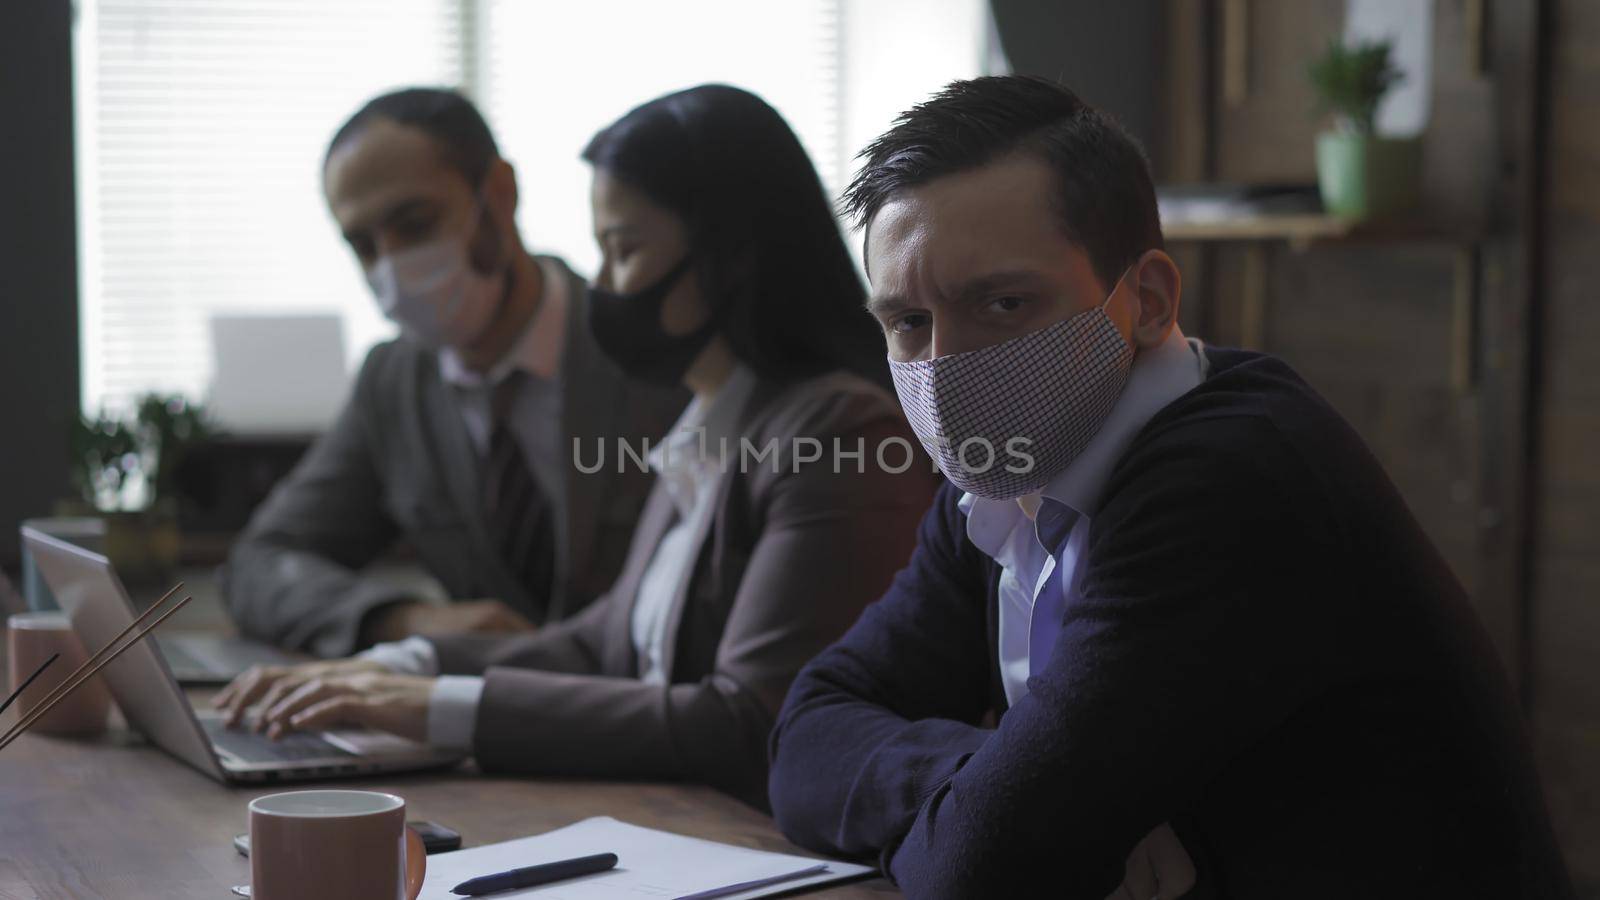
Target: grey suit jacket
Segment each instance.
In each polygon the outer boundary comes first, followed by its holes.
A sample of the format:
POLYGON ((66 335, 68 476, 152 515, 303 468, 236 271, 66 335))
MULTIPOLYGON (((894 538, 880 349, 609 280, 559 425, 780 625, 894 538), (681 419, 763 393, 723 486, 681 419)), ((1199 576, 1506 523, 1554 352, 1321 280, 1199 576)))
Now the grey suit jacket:
POLYGON ((586 324, 583 281, 557 261, 568 277, 571 302, 562 361, 562 422, 550 424, 564 429, 565 490, 556 497, 556 577, 552 597, 530 597, 490 544, 481 505, 480 466, 454 395, 440 375, 437 354, 403 337, 372 348, 341 417, 260 507, 235 546, 220 578, 233 616, 246 635, 323 656, 347 655, 357 649, 361 621, 376 608, 409 598, 394 587, 363 576, 359 571, 403 537, 453 598, 494 597, 553 622, 584 607, 614 582, 652 477, 635 471, 581 474, 569 456, 576 439, 591 453, 596 440, 658 438, 674 422, 688 395, 631 381, 594 345, 586 324))
POLYGON ((660 540, 674 521, 674 506, 661 484, 652 491, 616 586, 581 615, 530 635, 460 635, 433 640, 443 674, 483 674, 486 680, 474 730, 474 751, 483 770, 618 777, 685 779, 709 784, 765 809, 766 738, 791 681, 805 662, 840 636, 910 558, 917 524, 936 485, 929 461, 920 455, 899 475, 878 466, 874 452, 880 442, 899 436, 907 446, 890 445, 884 460, 895 468, 916 443, 893 396, 855 375, 833 374, 790 385, 759 384, 739 419, 740 430, 759 451, 775 440, 777 453, 746 471, 731 465, 719 477, 713 516, 694 537, 694 566, 688 587, 672 599, 664 663, 669 685, 640 682, 630 624, 638 586, 660 540), (797 465, 793 438, 815 438, 824 450, 822 461, 797 465), (835 438, 848 452, 864 441, 863 470, 849 457, 839 472, 831 464, 835 438))

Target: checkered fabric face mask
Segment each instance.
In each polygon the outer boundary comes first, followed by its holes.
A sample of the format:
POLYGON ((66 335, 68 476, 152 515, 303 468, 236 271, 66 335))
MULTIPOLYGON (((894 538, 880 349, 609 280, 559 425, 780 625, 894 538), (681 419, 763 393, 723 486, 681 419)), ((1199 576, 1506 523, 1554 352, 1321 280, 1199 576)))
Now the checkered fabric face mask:
POLYGON ((1106 303, 1031 334, 978 350, 912 362, 889 361, 898 396, 908 421, 930 455, 953 484, 976 496, 1003 501, 1037 491, 1070 465, 1099 430, 1126 385, 1134 353, 1106 312, 1106 303))

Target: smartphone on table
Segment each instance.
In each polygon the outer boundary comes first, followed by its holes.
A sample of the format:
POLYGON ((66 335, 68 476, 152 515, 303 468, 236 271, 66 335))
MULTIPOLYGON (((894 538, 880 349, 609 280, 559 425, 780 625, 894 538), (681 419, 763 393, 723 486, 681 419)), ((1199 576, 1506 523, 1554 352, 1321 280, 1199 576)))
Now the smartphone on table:
MULTIPOLYGON (((454 830, 430 821, 411 821, 406 825, 417 832, 423 843, 427 854, 448 852, 460 849, 462 842, 460 834, 454 830)), ((241 855, 248 857, 250 850, 250 841, 248 833, 234 836, 233 845, 241 855)))

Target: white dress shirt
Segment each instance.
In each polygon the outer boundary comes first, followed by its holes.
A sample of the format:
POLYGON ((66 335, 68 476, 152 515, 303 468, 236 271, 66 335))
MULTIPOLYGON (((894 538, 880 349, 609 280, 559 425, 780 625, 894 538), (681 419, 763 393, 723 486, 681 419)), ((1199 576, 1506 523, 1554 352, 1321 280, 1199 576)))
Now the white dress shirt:
POLYGON ((1164 343, 1136 355, 1127 384, 1104 423, 1079 456, 1038 493, 1009 501, 989 500, 965 493, 958 505, 967 515, 967 534, 972 543, 1002 567, 998 588, 998 656, 1004 693, 1012 706, 1028 693, 1027 677, 1047 664, 1065 607, 1078 596, 1089 529, 1105 480, 1133 438, 1156 413, 1204 381, 1208 365, 1200 341, 1186 339, 1175 323, 1164 343), (1054 552, 1060 547, 1059 565, 1054 552))
POLYGON ((757 383, 752 372, 739 365, 707 405, 694 398, 663 442, 652 449, 647 459, 676 508, 677 519, 662 538, 640 580, 630 624, 639 678, 646 683, 667 684, 668 676, 662 665, 671 610, 677 596, 688 588, 694 565, 694 538, 714 513, 718 478, 727 454, 736 454, 739 435, 734 423, 757 383))
MULTIPOLYGON (((642 576, 633 604, 631 630, 640 680, 665 685, 668 675, 662 667, 670 614, 675 598, 687 588, 694 569, 693 539, 714 509, 719 475, 727 453, 738 453, 736 421, 757 384, 753 373, 739 365, 708 404, 693 399, 662 443, 652 448, 647 458, 677 510, 677 519, 658 544, 642 576)), ((484 688, 481 676, 441 676, 436 682, 429 699, 427 732, 429 743, 442 748, 470 750, 478 705, 484 688)), ((397 672, 432 677, 438 674, 437 654, 430 641, 414 636, 403 641, 378 645, 359 655, 397 672)))

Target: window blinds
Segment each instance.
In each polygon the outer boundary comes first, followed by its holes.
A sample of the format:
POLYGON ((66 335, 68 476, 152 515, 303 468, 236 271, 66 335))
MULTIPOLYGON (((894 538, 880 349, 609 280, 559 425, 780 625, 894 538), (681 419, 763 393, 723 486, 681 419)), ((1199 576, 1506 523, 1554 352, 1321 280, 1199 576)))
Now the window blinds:
POLYGON ((380 0, 77 0, 77 112, 84 408, 123 407, 138 393, 160 389, 202 398, 212 370, 208 322, 213 313, 336 313, 343 318, 347 359, 353 367, 373 342, 391 335, 325 208, 320 185, 321 153, 338 124, 372 95, 407 84, 458 86, 478 101, 520 178, 520 225, 531 249, 563 255, 580 273, 592 273, 598 257, 590 234, 587 167, 577 157, 590 135, 634 106, 668 91, 715 80, 763 95, 793 126, 834 196, 852 173, 855 151, 903 109, 948 81, 982 71, 986 0, 380 0))
POLYGON ((123 406, 137 393, 152 389, 202 396, 211 365, 208 324, 211 313, 338 312, 351 355, 388 331, 324 206, 319 169, 326 142, 343 119, 373 94, 404 84, 456 84, 462 79, 462 16, 454 0, 80 0, 77 29, 80 250, 83 259, 82 344, 86 409, 123 406))
POLYGON ((599 259, 591 235, 588 191, 591 174, 578 155, 593 134, 638 104, 669 92, 707 82, 729 83, 757 93, 782 114, 797 133, 830 190, 839 188, 841 152, 837 127, 840 111, 839 55, 842 47, 840 0, 641 2, 637 0, 587 0, 581 3, 528 3, 521 0, 485 0, 477 25, 483 37, 479 59, 481 95, 504 152, 517 168, 521 190, 520 221, 525 237, 535 248, 563 256, 582 273, 592 273, 599 259))

